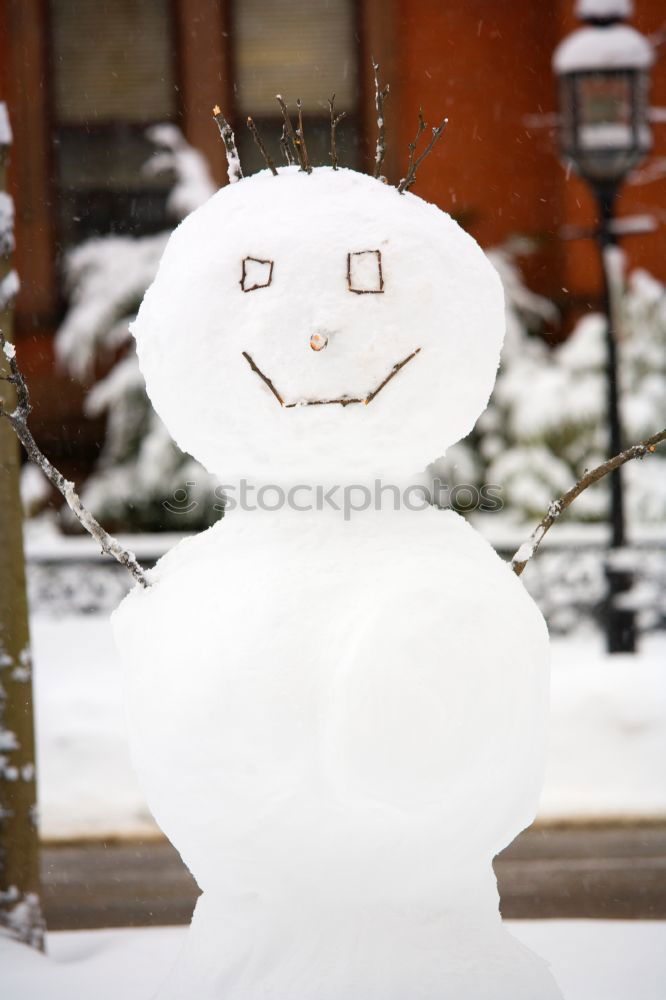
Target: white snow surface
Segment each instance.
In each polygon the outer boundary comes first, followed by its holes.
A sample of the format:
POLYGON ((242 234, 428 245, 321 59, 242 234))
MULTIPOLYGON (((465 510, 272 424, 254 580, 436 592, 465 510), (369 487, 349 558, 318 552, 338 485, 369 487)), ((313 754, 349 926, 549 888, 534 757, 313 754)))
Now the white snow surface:
POLYGON ((130 762, 123 712, 119 667, 107 616, 73 616, 62 619, 33 618, 31 624, 34 667, 39 809, 41 834, 44 839, 72 839, 111 836, 154 836, 157 830, 130 762))
POLYGON ((521 583, 476 531, 455 514, 429 507, 422 511, 373 511, 346 523, 336 512, 255 514, 235 512, 208 531, 182 543, 160 560, 148 590, 133 590, 112 616, 124 668, 132 754, 152 811, 202 888, 185 951, 161 998, 180 998, 189 987, 203 997, 251 1000, 259 994, 327 1000, 349 995, 432 999, 449 983, 460 998, 490 998, 498 983, 518 1000, 559 996, 544 963, 516 946, 501 926, 491 859, 534 817, 543 773, 547 711, 548 650, 545 623, 521 583))
POLYGON ((634 28, 625 24, 615 24, 608 26, 598 26, 590 25, 579 28, 564 38, 557 47, 553 56, 553 68, 556 73, 562 74, 585 70, 622 69, 641 69, 646 70, 654 63, 655 55, 654 50, 649 40, 634 28))
MULTIPOLYGON (((183 927, 51 932, 48 936, 46 957, 23 945, 0 937, 0 965, 2 969, 3 995, 7 1000, 70 1000, 74 997, 99 1000, 148 1000, 169 972, 174 956, 183 945, 186 933, 183 927)), ((663 984, 666 979, 666 921, 537 920, 533 921, 507 921, 505 925, 516 939, 542 956, 549 964, 566 1000, 628 1000, 663 1000, 663 984)), ((496 993, 491 1000, 514 1000, 496 993)))
MULTIPOLYGON (((666 818, 666 680, 663 665, 666 661, 666 636, 657 634, 643 638, 637 656, 605 656, 601 636, 585 632, 551 641, 552 659, 550 741, 545 780, 538 812, 540 821, 567 822, 666 818)), ((102 615, 81 615, 54 619, 34 616, 31 623, 36 697, 41 835, 48 840, 152 836, 159 834, 131 765, 123 712, 119 664, 107 617, 102 615)), ((131 546, 142 551, 135 537, 131 546)))
POLYGON ((417 472, 470 430, 487 402, 494 381, 504 329, 503 291, 497 274, 477 244, 451 218, 434 206, 358 172, 318 167, 309 175, 293 167, 280 169, 278 178, 265 171, 224 188, 187 218, 171 236, 155 280, 146 295, 133 328, 141 367, 153 405, 178 443, 225 483, 244 477, 265 482, 367 481, 378 475, 407 475, 417 472), (348 254, 380 251, 384 291, 353 292, 347 284, 348 254), (243 355, 248 354, 288 405, 348 397, 366 399, 404 359, 420 349, 370 403, 282 406, 243 355), (241 286, 242 261, 247 257, 274 262, 271 284, 245 292, 241 286), (309 343, 314 332, 329 338, 327 349, 313 352, 309 343))

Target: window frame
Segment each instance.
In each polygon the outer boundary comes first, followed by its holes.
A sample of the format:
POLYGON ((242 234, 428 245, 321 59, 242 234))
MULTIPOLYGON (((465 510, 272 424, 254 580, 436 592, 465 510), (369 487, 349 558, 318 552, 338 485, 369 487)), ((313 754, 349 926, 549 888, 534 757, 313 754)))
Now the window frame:
MULTIPOLYGON (((365 62, 366 58, 366 21, 364 8, 369 4, 363 0, 351 0, 353 27, 353 37, 355 41, 355 62, 357 85, 357 99, 353 109, 346 109, 345 117, 338 127, 338 136, 351 126, 354 131, 357 149, 357 162, 354 169, 363 170, 368 167, 367 137, 364 133, 366 122, 365 62)), ((230 82, 235 80, 237 67, 233 5, 244 0, 226 0, 226 16, 227 61, 230 82)), ((308 127, 330 128, 330 117, 327 108, 312 108, 303 106, 303 114, 306 143, 308 127)), ((243 130, 247 130, 246 113, 240 111, 233 85, 229 89, 229 120, 236 135, 243 130)), ((275 104, 276 114, 269 116, 263 113, 252 117, 264 141, 266 133, 271 134, 276 127, 280 132, 282 119, 280 110, 276 100, 275 104)), ((289 112, 295 124, 297 111, 295 105, 289 105, 289 112)), ((276 166, 285 166, 284 158, 280 155, 275 160, 276 166)), ((324 163, 312 162, 313 167, 331 165, 329 161, 324 163)), ((321 94, 321 102, 327 102, 331 94, 321 94)))
MULTIPOLYGON (((46 16, 46 75, 49 98, 48 131, 50 151, 50 183, 52 195, 51 218, 56 254, 54 269, 62 308, 61 254, 77 243, 65 243, 63 230, 59 214, 62 203, 68 199, 72 190, 63 185, 58 157, 58 139, 61 134, 96 135, 111 134, 119 127, 137 135, 142 134, 152 125, 158 123, 157 119, 140 119, 120 120, 104 118, 79 124, 70 122, 59 123, 55 101, 55 77, 56 73, 53 22, 53 0, 41 0, 46 16)), ((175 90, 173 112, 169 119, 161 117, 160 121, 168 121, 182 129, 185 116, 185 99, 181 77, 183 60, 182 55, 182 26, 178 8, 188 0, 166 0, 165 6, 168 16, 168 40, 172 73, 175 90)), ((110 227, 107 231, 95 235, 105 236, 116 232, 110 227)), ((157 194, 163 186, 155 183, 154 190, 157 194)), ((111 185, 108 190, 109 196, 114 196, 111 185)), ((146 185, 145 190, 150 190, 152 186, 146 185)))

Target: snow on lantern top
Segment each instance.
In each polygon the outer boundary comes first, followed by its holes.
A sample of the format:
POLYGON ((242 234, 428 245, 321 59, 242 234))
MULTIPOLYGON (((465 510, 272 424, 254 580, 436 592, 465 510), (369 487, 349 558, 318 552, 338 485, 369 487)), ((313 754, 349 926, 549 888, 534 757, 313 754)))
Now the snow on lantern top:
POLYGON ((648 39, 630 25, 616 23, 601 26, 592 24, 579 28, 564 39, 556 49, 553 58, 553 69, 558 74, 617 69, 629 69, 648 70, 654 61, 654 50, 648 39))
POLYGON ((631 17, 633 13, 633 0, 576 0, 575 13, 581 20, 596 21, 608 21, 618 19, 625 19, 631 17))
MULTIPOLYGON (((476 242, 440 209, 407 192, 409 182, 393 187, 379 178, 336 166, 266 164, 268 169, 224 187, 183 221, 172 235, 133 326, 139 360, 154 407, 179 445, 227 484, 244 478, 256 483, 366 483, 378 478, 414 475, 470 431, 486 404, 494 383, 504 331, 503 291, 498 275, 476 242)), ((408 179, 419 159, 411 145, 408 179)), ((229 166, 237 169, 235 153, 230 151, 229 166)), ((418 139, 425 127, 420 116, 418 139)))
POLYGON ((556 49, 553 58, 553 69, 557 74, 618 69, 648 70, 654 61, 654 50, 648 39, 631 26, 619 23, 633 16, 633 0, 577 0, 575 14, 587 24, 565 38, 556 49))

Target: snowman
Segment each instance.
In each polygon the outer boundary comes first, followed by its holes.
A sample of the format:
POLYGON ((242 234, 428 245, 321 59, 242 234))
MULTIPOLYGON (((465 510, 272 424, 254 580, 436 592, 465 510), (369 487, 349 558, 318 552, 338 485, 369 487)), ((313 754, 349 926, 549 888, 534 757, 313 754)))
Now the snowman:
POLYGON ((295 165, 260 173, 223 188, 174 231, 133 328, 151 402, 180 446, 220 478, 230 497, 225 517, 208 531, 179 543, 154 568, 150 587, 130 592, 112 619, 124 666, 132 751, 151 809, 202 889, 182 952, 158 995, 161 1000, 545 1000, 561 996, 544 962, 513 939, 501 924, 492 858, 533 820, 542 779, 547 710, 548 642, 544 621, 515 574, 459 515, 420 502, 411 487, 424 467, 472 429, 492 390, 504 331, 503 295, 499 277, 475 241, 439 208, 359 172, 325 166, 306 172, 295 165))

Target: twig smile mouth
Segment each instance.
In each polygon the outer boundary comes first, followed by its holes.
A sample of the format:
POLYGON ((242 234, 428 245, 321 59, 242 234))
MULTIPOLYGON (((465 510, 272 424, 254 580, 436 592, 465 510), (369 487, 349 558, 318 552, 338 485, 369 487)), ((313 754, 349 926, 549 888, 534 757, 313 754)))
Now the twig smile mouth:
POLYGON ((419 347, 401 361, 395 364, 388 374, 373 390, 363 397, 356 397, 342 396, 335 398, 311 400, 302 400, 290 403, 286 402, 272 381, 259 367, 248 352, 243 351, 242 355, 250 367, 267 386, 282 408, 296 408, 308 406, 312 406, 338 404, 344 407, 351 404, 361 404, 368 405, 395 376, 407 364, 420 352, 421 348, 419 347))

